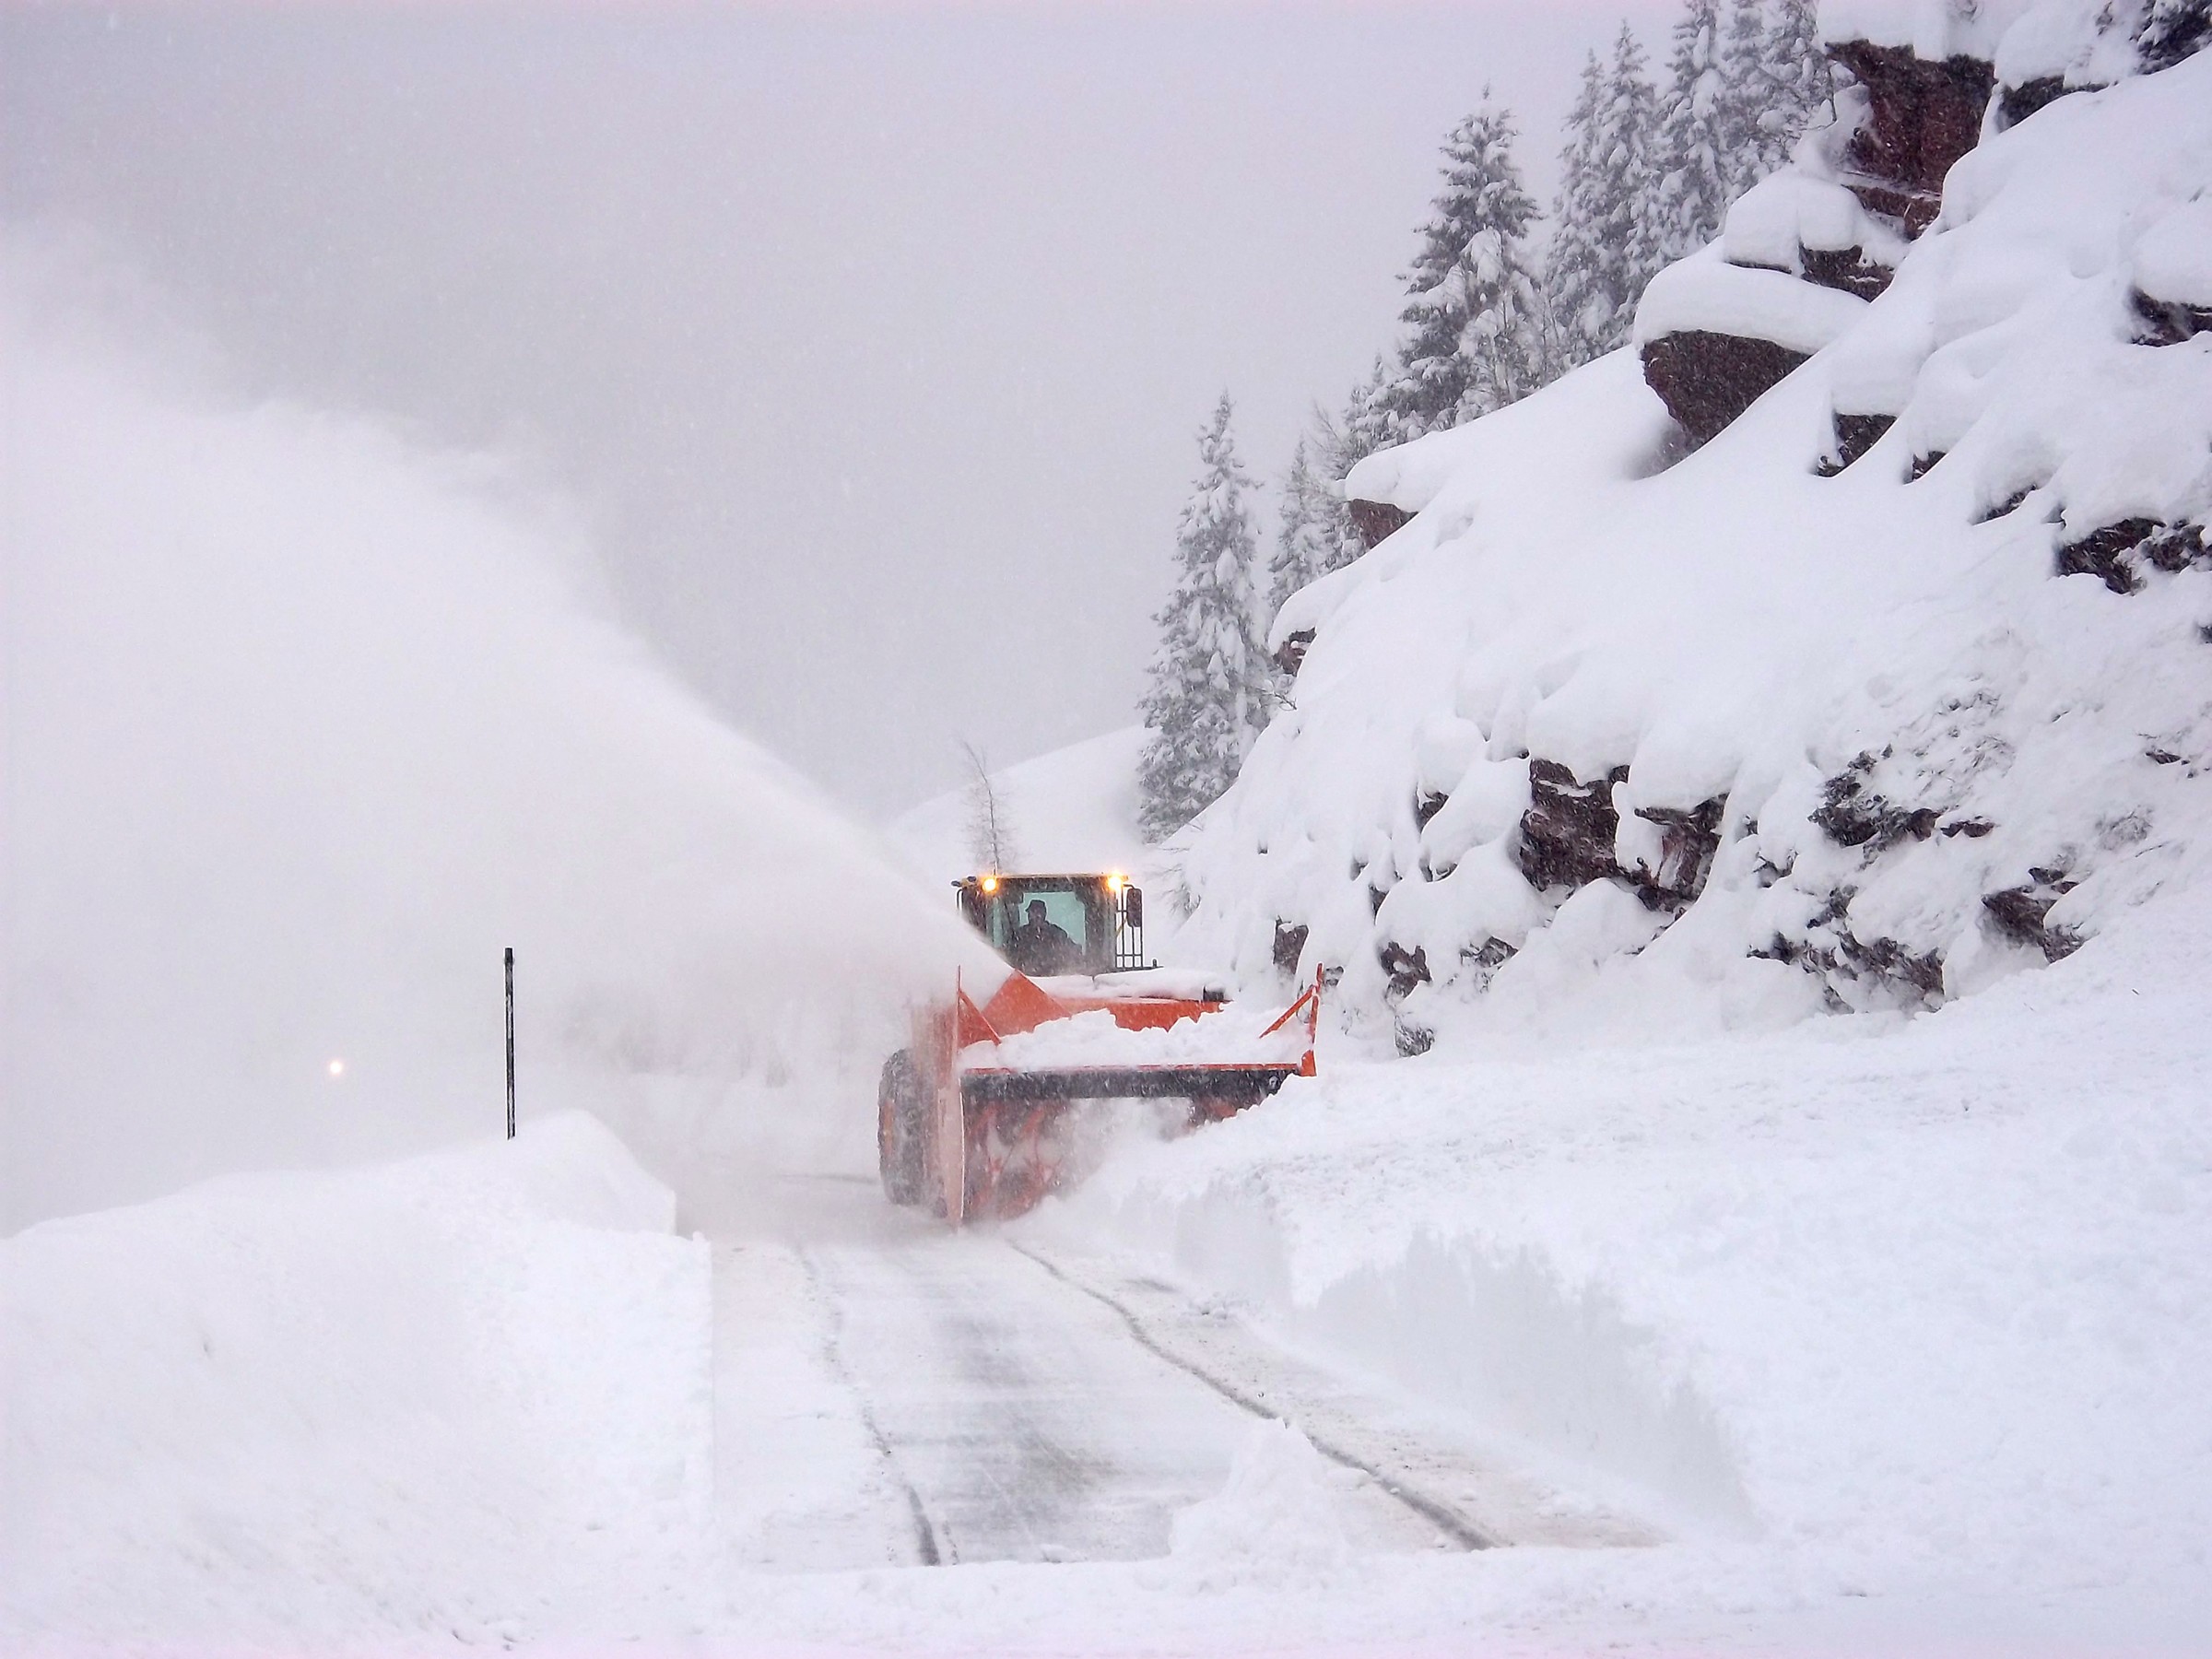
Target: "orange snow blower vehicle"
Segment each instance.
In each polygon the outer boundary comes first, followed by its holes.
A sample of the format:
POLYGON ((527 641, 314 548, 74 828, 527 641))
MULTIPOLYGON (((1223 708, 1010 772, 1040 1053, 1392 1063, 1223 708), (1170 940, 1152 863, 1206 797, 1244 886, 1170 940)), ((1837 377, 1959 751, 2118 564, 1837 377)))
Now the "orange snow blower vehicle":
POLYGON ((955 883, 961 913, 1009 964, 1005 978, 991 989, 957 976, 950 999, 914 1011, 910 1043, 885 1063, 878 1088, 878 1148, 883 1187, 894 1204, 930 1206, 952 1221, 1023 1213, 1079 1171, 1087 1103, 1133 1100, 1184 1102, 1171 1126, 1182 1129, 1227 1117, 1272 1094, 1291 1076, 1313 1077, 1319 978, 1278 1014, 1246 1014, 1206 979, 1145 962, 1143 894, 1119 874, 975 875, 955 883))

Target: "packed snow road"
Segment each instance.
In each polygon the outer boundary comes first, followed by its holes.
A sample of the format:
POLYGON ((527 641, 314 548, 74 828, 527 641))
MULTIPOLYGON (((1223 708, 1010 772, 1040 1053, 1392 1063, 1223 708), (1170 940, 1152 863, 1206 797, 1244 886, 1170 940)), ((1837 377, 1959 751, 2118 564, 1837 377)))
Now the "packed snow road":
POLYGON ((1230 1318, 1109 1263, 981 1230, 961 1233, 886 1205, 869 1182, 794 1177, 774 1237, 724 1241, 715 1251, 715 1493, 726 1538, 748 1565, 804 1571, 897 1564, 1145 1559, 1170 1553, 1177 1514, 1220 1493, 1257 1420, 1280 1417, 1307 1434, 1325 1461, 1335 1519, 1357 1548, 1390 1551, 1477 1548, 1506 1542, 1627 1544, 1645 1535, 1612 1517, 1571 1512, 1394 1406, 1268 1347, 1230 1318))

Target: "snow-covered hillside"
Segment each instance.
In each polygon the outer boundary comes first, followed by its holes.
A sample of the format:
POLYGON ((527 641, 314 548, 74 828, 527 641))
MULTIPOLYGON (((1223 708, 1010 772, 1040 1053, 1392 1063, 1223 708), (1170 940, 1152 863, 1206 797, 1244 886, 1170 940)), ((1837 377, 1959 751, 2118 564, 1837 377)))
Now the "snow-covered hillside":
POLYGON ((1458 1026, 1531 1030, 1569 1023, 1659 1030, 1775 1025, 1823 1007, 1924 1007, 2065 955, 2157 892, 2193 878, 2212 846, 2212 571, 2201 529, 2212 506, 2212 335, 2160 333, 2149 320, 2212 299, 2212 60, 2058 98, 1983 141, 1948 171, 1939 218, 1915 241, 1880 241, 1836 172, 1837 135, 1809 138, 1800 167, 1740 203, 1723 242, 1653 282, 1639 336, 1746 335, 1810 358, 1694 453, 1627 350, 1476 424, 1370 458, 1347 489, 1416 515, 1367 557, 1294 596, 1275 626, 1276 644, 1310 633, 1291 711, 1265 734, 1238 783, 1173 849, 1202 906, 1194 924, 1247 972, 1332 966, 1355 1013, 1393 1013, 1409 1047, 1458 1026), (1894 279, 1873 300, 1762 266, 1844 242, 1895 261, 1894 279))
MULTIPOLYGON (((1034 872, 1138 870, 1147 851, 1137 826, 1137 763, 1146 737, 1145 727, 1130 726, 992 771, 992 785, 1011 831, 1018 867, 1034 872)), ((977 869, 971 832, 971 792, 957 789, 925 802, 895 818, 885 832, 896 854, 928 883, 951 882, 977 869)))

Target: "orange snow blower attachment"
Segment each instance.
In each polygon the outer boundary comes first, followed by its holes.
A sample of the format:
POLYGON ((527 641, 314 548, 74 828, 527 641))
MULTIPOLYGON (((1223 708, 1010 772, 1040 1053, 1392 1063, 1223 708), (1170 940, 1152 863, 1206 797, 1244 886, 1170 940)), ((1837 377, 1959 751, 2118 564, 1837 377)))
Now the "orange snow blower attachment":
POLYGON ((1145 963, 1142 892, 1118 874, 971 876, 957 884, 962 914, 1007 960, 1012 971, 979 1002, 957 978, 950 1000, 916 1010, 910 1044, 886 1062, 879 1089, 879 1159, 886 1194, 899 1205, 928 1204, 958 1225, 971 1216, 1020 1214, 1081 1172, 1086 1102, 1138 1100, 1187 1101, 1177 1128, 1222 1119, 1273 1094, 1289 1076, 1313 1076, 1319 979, 1279 1013, 1247 1015, 1203 979, 1145 963))

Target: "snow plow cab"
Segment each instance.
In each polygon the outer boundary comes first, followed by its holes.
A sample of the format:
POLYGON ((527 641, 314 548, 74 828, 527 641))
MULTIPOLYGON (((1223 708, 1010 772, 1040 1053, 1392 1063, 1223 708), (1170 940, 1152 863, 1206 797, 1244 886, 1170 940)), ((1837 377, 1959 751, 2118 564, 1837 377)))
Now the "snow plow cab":
POLYGON ((1313 1076, 1319 979, 1283 1010, 1247 1012, 1203 978, 1146 963, 1142 891, 1117 873, 969 876, 955 884, 961 914, 1008 964, 994 987, 956 979, 950 999, 914 1011, 909 1045, 885 1063, 878 1089, 878 1151, 884 1191, 895 1204, 930 1206, 957 1225, 972 1217, 1018 1215, 1080 1173, 1087 1102, 1139 1099, 1183 1103, 1174 1126, 1187 1128, 1228 1116, 1274 1093, 1289 1076, 1313 1076))

